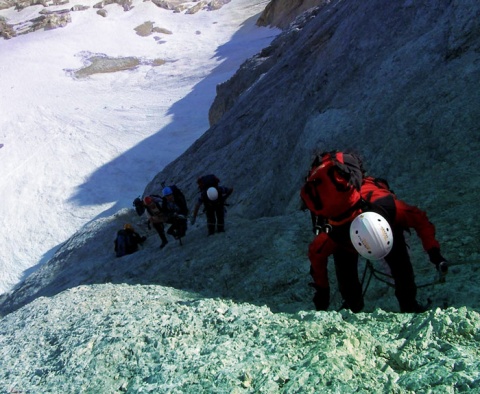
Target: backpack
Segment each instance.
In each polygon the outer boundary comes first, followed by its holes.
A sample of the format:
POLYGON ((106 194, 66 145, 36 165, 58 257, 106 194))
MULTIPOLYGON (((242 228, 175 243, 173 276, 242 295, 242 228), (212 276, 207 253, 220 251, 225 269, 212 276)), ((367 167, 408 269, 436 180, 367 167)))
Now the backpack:
POLYGON ((145 207, 146 210, 150 216, 150 220, 154 223, 165 223, 168 218, 168 212, 165 211, 164 206, 164 200, 161 196, 154 194, 150 194, 150 196, 154 202, 153 206, 145 207))
POLYGON ((356 210, 358 210, 362 202, 360 191, 363 180, 364 171, 360 158, 353 154, 345 153, 337 151, 323 153, 315 158, 300 194, 303 201, 307 207, 313 214, 327 218, 340 224, 348 221, 356 210))
POLYGON ((213 187, 217 188, 219 186, 220 180, 213 174, 208 174, 197 179, 197 183, 199 188, 202 192, 207 190, 208 188, 213 187))
POLYGON ((182 217, 177 217, 176 220, 176 226, 175 224, 176 230, 176 234, 177 238, 180 238, 185 237, 188 225, 187 224, 187 219, 182 217))
POLYGON ((115 249, 116 257, 121 257, 127 254, 131 254, 137 250, 137 246, 131 234, 125 230, 118 230, 115 242, 115 249))
POLYGON ((142 200, 141 201, 140 197, 138 197, 133 201, 133 205, 135 208, 135 210, 138 215, 138 216, 142 216, 145 211, 146 210, 142 200))
POLYGON ((172 185, 168 187, 170 187, 173 193, 174 199, 175 204, 179 207, 179 214, 187 216, 188 214, 188 208, 187 204, 186 199, 182 191, 175 185, 172 185))

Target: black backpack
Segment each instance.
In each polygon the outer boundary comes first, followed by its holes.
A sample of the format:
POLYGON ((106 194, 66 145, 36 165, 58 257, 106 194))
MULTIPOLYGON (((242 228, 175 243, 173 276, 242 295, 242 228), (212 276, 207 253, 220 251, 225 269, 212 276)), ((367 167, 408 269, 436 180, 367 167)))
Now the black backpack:
POLYGON ((133 238, 132 234, 125 230, 118 230, 115 242, 115 249, 116 257, 121 257, 127 254, 134 253, 138 248, 138 247, 133 238))
POLYGON ((177 217, 176 220, 176 236, 179 238, 185 237, 187 229, 187 219, 185 218, 177 217))
POLYGON ((135 208, 135 210, 138 215, 138 216, 142 216, 146 209, 140 197, 138 197, 133 201, 133 205, 135 208))
POLYGON ((175 203, 179 208, 180 209, 179 214, 187 216, 188 214, 188 208, 187 204, 186 199, 182 191, 175 185, 172 185, 168 187, 170 187, 173 193, 175 203))
POLYGON ((213 174, 208 174, 197 179, 197 183, 199 188, 202 192, 207 190, 208 188, 213 187, 217 188, 219 185, 220 181, 218 177, 217 177, 213 174))

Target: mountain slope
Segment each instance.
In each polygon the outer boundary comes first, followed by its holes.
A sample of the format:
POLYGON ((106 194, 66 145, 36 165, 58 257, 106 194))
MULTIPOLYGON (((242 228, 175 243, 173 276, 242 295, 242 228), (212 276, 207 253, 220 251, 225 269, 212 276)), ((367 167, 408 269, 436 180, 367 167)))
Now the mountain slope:
POLYGON ((270 43, 280 30, 256 27, 255 23, 265 6, 264 0, 237 0, 233 3, 205 2, 122 0, 117 2, 132 7, 128 10, 113 2, 99 3, 95 0, 76 0, 56 2, 14 1, 16 8, 8 0, 9 8, 2 9, 5 3, 0 2, 0 17, 25 33, 8 40, 0 38, 0 113, 2 177, 0 181, 0 215, 7 230, 1 233, 0 266, 0 293, 6 292, 42 264, 50 259, 59 246, 82 226, 95 218, 110 216, 123 207, 128 207, 154 175, 188 148, 208 127, 208 109, 215 95, 216 85, 233 75, 241 63, 270 43), (47 20, 56 13, 69 16, 71 20, 64 28, 39 28, 47 20), (171 3, 184 8, 182 12, 164 9, 171 3), (34 201, 35 209, 28 205, 19 201, 34 201), (100 16, 97 11, 107 11, 107 16, 100 16), (213 3, 224 7, 212 8, 213 3))
POLYGON ((334 1, 312 12, 276 39, 271 46, 243 65, 236 75, 216 89, 223 98, 224 115, 187 152, 172 163, 149 184, 146 191, 158 190, 161 180, 172 179, 187 186, 194 193, 194 178, 205 172, 216 172, 225 183, 236 187, 236 197, 240 204, 233 208, 235 212, 249 218, 282 214, 293 211, 298 205, 298 191, 314 151, 351 148, 363 156, 367 170, 376 175, 388 178, 401 197, 422 205, 438 219, 446 213, 448 194, 443 181, 456 177, 457 189, 465 190, 461 203, 473 211, 477 208, 470 184, 479 185, 479 177, 468 170, 475 162, 479 144, 476 134, 479 119, 478 58, 479 33, 478 8, 473 2, 405 3, 334 1), (459 166, 448 164, 452 155, 463 158, 459 166))
MULTIPOLYGON (((12 292, 0 297, 2 314, 10 312, 41 295, 52 295, 80 284, 105 282, 156 283, 215 296, 230 297, 239 301, 266 303, 274 310, 296 311, 309 305, 307 246, 311 239, 308 214, 298 211, 298 191, 313 150, 350 147, 363 154, 367 168, 377 176, 386 176, 400 197, 427 210, 437 229, 443 252, 452 264, 452 279, 447 286, 425 288, 422 299, 430 298, 435 306, 477 306, 480 296, 455 275, 476 276, 478 259, 478 225, 471 213, 477 211, 478 174, 471 171, 479 143, 474 132, 478 126, 478 50, 478 20, 474 18, 477 5, 441 3, 434 7, 389 5, 382 7, 375 0, 360 4, 342 0, 309 12, 256 57, 248 61, 221 89, 226 89, 247 72, 249 81, 257 63, 267 57, 269 66, 252 86, 239 95, 231 109, 180 157, 168 166, 147 186, 147 191, 159 191, 160 180, 176 181, 188 195, 191 203, 195 201, 195 178, 205 172, 215 172, 226 185, 235 187, 228 210, 226 239, 203 240, 203 220, 189 230, 184 248, 171 246, 157 257, 157 235, 150 232, 149 245, 144 253, 131 256, 132 266, 117 265, 110 252, 113 235, 127 220, 146 233, 141 219, 128 209, 111 218, 93 222, 60 248, 53 259, 12 292), (389 31, 380 30, 379 20, 393 22, 389 31), (311 76, 321 71, 325 78, 322 83, 311 76), (244 291, 246 286, 252 286, 253 292, 244 291), (219 286, 209 285, 210 279, 219 286)), ((435 273, 413 234, 409 240, 418 283, 431 283, 435 273)), ((367 295, 367 311, 379 306, 396 311, 395 301, 379 299, 377 291, 367 295)))

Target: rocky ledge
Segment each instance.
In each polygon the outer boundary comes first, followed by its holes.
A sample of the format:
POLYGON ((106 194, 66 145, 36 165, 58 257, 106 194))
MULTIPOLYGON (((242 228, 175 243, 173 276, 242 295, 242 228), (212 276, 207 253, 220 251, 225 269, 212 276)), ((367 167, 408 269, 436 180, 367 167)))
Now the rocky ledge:
MULTIPOLYGON (((44 8, 35 16, 17 23, 9 23, 8 19, 0 15, 0 36, 7 40, 17 36, 43 29, 53 29, 66 26, 71 20, 71 12, 83 11, 90 8, 90 5, 75 5, 69 8, 58 9, 58 6, 69 5, 69 0, 0 0, 0 11, 11 8, 19 11, 28 7, 42 5, 44 8)), ((185 14, 193 14, 202 10, 211 11, 220 9, 222 6, 230 2, 230 0, 205 0, 199 1, 192 5, 191 3, 184 0, 151 0, 157 6, 175 12, 185 12, 185 14)), ((125 11, 130 11, 133 7, 132 0, 103 0, 93 5, 92 7, 98 9, 97 14, 103 17, 109 16, 105 7, 106 5, 117 4, 122 7, 125 11)))

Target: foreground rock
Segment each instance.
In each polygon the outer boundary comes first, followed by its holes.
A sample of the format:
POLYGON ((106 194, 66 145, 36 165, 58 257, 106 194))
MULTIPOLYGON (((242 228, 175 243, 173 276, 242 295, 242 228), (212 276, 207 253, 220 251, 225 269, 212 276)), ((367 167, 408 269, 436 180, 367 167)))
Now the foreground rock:
POLYGON ((98 392, 252 392, 260 393, 305 392, 345 393, 350 392, 424 392, 475 391, 480 389, 480 367, 478 346, 480 315, 465 308, 433 311, 420 315, 393 315, 380 311, 368 314, 302 312, 294 315, 274 314, 267 308, 217 299, 202 299, 167 287, 117 285, 81 286, 50 299, 42 298, 0 321, 0 378, 6 392, 43 392, 60 393, 81 391, 98 392))

